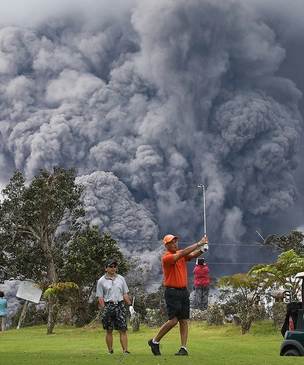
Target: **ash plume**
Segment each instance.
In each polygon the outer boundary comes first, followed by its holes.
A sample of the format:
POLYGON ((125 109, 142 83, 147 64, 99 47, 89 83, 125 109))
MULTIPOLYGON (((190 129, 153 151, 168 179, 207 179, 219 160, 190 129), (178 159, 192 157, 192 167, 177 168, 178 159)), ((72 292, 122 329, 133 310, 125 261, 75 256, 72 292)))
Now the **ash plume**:
MULTIPOLYGON (((302 130, 302 118, 299 109, 302 93, 291 78, 285 77, 281 68, 288 60, 285 46, 290 36, 276 25, 271 7, 259 1, 210 0, 138 1, 116 0, 109 5, 106 1, 72 1, 46 3, 34 1, 22 2, 14 0, 0 17, 0 164, 2 172, 1 184, 6 184, 14 169, 22 170, 30 181, 40 168, 52 169, 52 165, 78 169, 78 181, 86 185, 85 202, 93 221, 112 234, 125 251, 134 254, 144 252, 145 259, 154 264, 150 251, 160 254, 163 248, 159 239, 169 232, 180 236, 181 245, 191 243, 203 236, 203 198, 197 183, 206 185, 208 233, 211 242, 239 245, 222 248, 215 245, 209 254, 216 261, 237 261, 243 252, 242 243, 252 241, 252 233, 281 213, 291 210, 299 196, 294 174, 300 161, 298 152, 302 130), (20 5, 24 12, 15 10, 20 5)), ((289 14, 283 9, 275 16, 288 19, 289 14)))

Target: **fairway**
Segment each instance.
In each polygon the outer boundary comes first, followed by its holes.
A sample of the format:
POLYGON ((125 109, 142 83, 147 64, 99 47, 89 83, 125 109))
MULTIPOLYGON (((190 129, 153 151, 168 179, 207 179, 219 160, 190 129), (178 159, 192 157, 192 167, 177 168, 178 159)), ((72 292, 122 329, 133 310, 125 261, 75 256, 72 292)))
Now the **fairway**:
POLYGON ((152 329, 142 325, 139 332, 133 332, 129 330, 128 335, 130 355, 123 355, 120 347, 118 333, 114 332, 114 355, 108 355, 104 339, 105 333, 99 325, 89 326, 84 328, 64 327, 55 327, 54 334, 46 336, 46 326, 16 329, 0 333, 0 342, 1 364, 17 365, 22 364, 38 365, 59 364, 104 364, 108 363, 115 364, 149 364, 153 365, 189 364, 203 364, 212 365, 223 364, 227 365, 232 364, 260 365, 265 364, 290 364, 300 360, 279 357, 279 350, 282 337, 278 329, 274 328, 269 320, 265 322, 254 324, 249 334, 241 335, 240 327, 233 327, 229 324, 219 327, 211 327, 202 322, 190 322, 189 329, 189 338, 187 348, 189 353, 189 357, 177 357, 173 355, 179 348, 179 332, 178 327, 174 328, 162 341, 161 351, 163 356, 153 356, 146 342, 156 333, 157 329, 152 329))

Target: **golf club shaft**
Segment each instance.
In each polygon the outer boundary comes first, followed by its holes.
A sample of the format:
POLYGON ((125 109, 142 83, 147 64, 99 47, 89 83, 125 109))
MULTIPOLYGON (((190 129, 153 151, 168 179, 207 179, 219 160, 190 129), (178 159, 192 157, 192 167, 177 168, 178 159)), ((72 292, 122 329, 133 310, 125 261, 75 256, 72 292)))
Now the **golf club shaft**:
POLYGON ((206 201, 205 186, 202 184, 198 184, 199 189, 200 188, 203 188, 203 207, 204 223, 204 236, 207 236, 206 223, 206 201))
POLYGON ((203 186, 203 203, 204 219, 204 236, 207 236, 206 223, 206 201, 205 186, 203 186))

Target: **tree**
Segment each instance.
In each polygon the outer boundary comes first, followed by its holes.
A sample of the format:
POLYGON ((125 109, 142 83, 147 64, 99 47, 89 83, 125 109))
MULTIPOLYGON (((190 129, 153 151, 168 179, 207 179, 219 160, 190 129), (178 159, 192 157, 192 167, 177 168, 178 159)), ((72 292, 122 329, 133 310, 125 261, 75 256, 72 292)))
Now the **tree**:
POLYGON ((97 225, 90 226, 89 222, 85 222, 83 227, 72 235, 68 232, 65 232, 59 236, 60 245, 64 247, 63 254, 62 268, 59 270, 61 280, 68 281, 72 281, 78 285, 80 294, 76 311, 78 325, 87 323, 90 319, 88 315, 88 304, 97 281, 104 273, 104 262, 110 258, 117 260, 118 264, 118 273, 122 275, 130 269, 117 245, 117 242, 112 238, 108 232, 99 233, 97 225))
POLYGON ((243 274, 239 273, 232 276, 226 276, 221 278, 218 283, 218 287, 222 288, 222 295, 219 299, 225 299, 223 307, 227 315, 227 307, 233 307, 233 313, 229 309, 230 314, 236 314, 239 316, 242 330, 242 334, 248 333, 252 323, 256 315, 258 304, 261 298, 264 294, 267 287, 265 284, 264 279, 260 277, 247 274, 243 274))
POLYGON ((75 308, 76 299, 79 291, 78 285, 72 282, 58 282, 60 283, 51 284, 45 292, 44 291, 44 296, 48 299, 47 304, 49 307, 48 312, 53 314, 48 318, 54 321, 49 325, 53 329, 56 321, 59 309, 68 303, 70 306, 75 308))
POLYGON ((287 236, 283 235, 279 237, 273 234, 268 236, 266 240, 263 241, 263 243, 253 242, 258 246, 266 248, 269 252, 281 252, 288 251, 293 249, 296 254, 302 257, 304 256, 304 247, 303 243, 304 235, 301 231, 293 231, 287 236))
MULTIPOLYGON (((0 245, 4 256, 0 262, 5 263, 6 275, 10 277, 22 276, 37 280, 46 286, 58 283, 58 272, 57 261, 61 254, 56 245, 55 239, 57 230, 62 226, 69 227, 74 230, 77 226, 79 218, 85 215, 81 195, 84 188, 80 185, 75 185, 75 169, 66 170, 55 166, 52 173, 40 169, 40 174, 35 177, 27 187, 22 172, 15 172, 6 188, 2 190, 3 200, 0 205, 0 245)), ((50 323, 54 322, 52 317, 48 319, 48 333, 51 333, 50 323)))
POLYGON ((268 286, 275 285, 278 287, 288 288, 291 292, 292 297, 296 297, 300 289, 300 285, 295 279, 295 275, 299 272, 303 271, 304 263, 304 258, 296 254, 294 250, 290 250, 280 254, 276 263, 271 263, 267 265, 260 264, 255 266, 251 268, 250 273, 258 276, 268 283, 268 286))

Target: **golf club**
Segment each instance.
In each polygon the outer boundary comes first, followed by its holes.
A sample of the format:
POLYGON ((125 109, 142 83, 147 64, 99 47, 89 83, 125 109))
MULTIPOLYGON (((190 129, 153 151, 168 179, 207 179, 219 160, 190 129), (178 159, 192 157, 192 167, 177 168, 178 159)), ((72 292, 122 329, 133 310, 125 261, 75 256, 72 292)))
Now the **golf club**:
MULTIPOLYGON (((198 184, 198 188, 202 188, 203 190, 203 206, 204 224, 204 235, 206 238, 207 234, 206 213, 206 199, 205 186, 202 184, 198 184)), ((207 251, 209 247, 208 244, 205 244, 203 247, 204 251, 207 251)))

